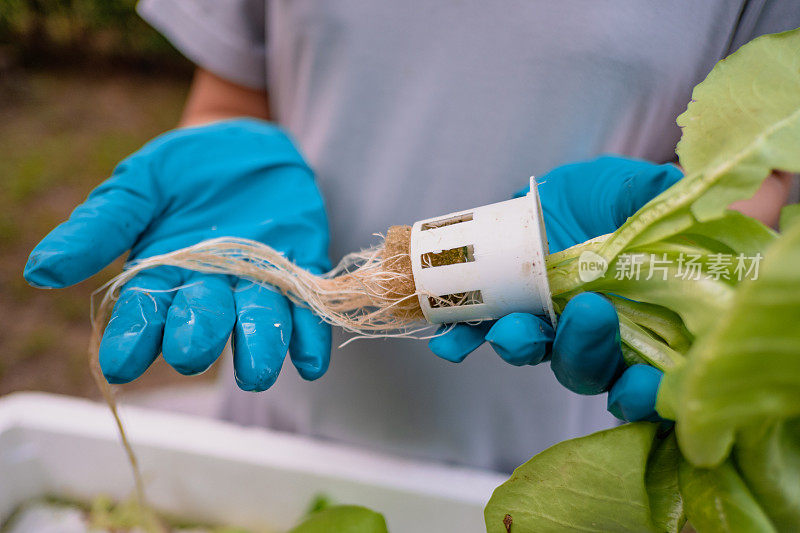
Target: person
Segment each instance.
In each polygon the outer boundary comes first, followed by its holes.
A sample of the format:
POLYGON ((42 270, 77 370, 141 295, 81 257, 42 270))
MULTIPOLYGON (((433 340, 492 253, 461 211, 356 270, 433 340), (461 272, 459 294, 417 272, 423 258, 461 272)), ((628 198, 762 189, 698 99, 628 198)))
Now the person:
MULTIPOLYGON (((120 164, 109 179, 33 250, 24 275, 34 286, 64 287, 90 276, 129 248, 133 259, 171 250, 211 237, 229 235, 258 239, 284 252, 300 265, 320 273, 342 255, 374 243, 373 234, 404 223, 504 200, 534 174, 539 176, 548 240, 553 251, 612 230, 649 199, 682 177, 673 153, 680 133, 674 121, 714 63, 757 35, 800 26, 800 11, 791 0, 710 0, 683 10, 671 4, 633 0, 507 1, 503 5, 477 0, 370 2, 316 0, 142 0, 138 11, 198 66, 180 127, 155 139, 120 164)), ((647 367, 622 368, 616 312, 603 296, 585 293, 568 304, 555 331, 544 319, 518 313, 477 326, 463 324, 429 342, 434 358, 422 342, 410 340, 361 340, 332 351, 346 338, 277 293, 242 280, 161 268, 146 272, 128 285, 152 291, 123 291, 101 343, 101 364, 108 380, 119 384, 138 378, 160 353, 179 373, 194 374, 209 368, 232 336, 235 383, 222 371, 227 389, 221 412, 226 419, 350 443, 409 456, 508 471, 550 444, 615 424, 600 393, 611 389, 610 410, 626 420, 654 419, 653 401, 660 375, 647 367), (286 352, 297 372, 281 371, 286 352)), ((787 177, 775 175, 740 209, 772 223, 787 194, 787 177)))

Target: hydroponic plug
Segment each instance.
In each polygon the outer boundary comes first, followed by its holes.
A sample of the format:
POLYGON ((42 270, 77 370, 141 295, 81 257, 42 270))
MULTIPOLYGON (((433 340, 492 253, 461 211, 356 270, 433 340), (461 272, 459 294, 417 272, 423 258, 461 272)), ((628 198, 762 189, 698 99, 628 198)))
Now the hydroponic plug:
POLYGON ((548 250, 540 200, 535 180, 532 176, 529 194, 522 197, 416 222, 411 228, 409 252, 414 283, 422 312, 430 323, 467 322, 499 318, 511 312, 525 312, 548 317, 554 325, 556 318, 552 304, 545 262, 548 250))

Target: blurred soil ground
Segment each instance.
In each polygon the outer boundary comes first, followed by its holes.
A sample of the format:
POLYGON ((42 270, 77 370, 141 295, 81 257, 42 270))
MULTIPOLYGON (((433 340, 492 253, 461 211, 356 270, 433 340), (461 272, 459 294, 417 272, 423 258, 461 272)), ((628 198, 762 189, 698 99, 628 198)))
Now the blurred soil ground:
MULTIPOLYGON (((28 287, 21 275, 30 250, 49 230, 67 218, 72 209, 98 184, 109 175, 116 163, 156 135, 173 127, 177 123, 188 86, 187 75, 149 74, 104 68, 96 69, 87 64, 79 68, 21 68, 0 70, 0 395, 19 390, 38 390, 92 397, 99 397, 88 371, 87 348, 90 334, 89 307, 91 292, 121 269, 121 260, 89 280, 67 289, 46 291, 28 287)), ((210 374, 194 378, 180 376, 159 359, 142 379, 129 386, 133 390, 177 383, 208 381, 210 374)))

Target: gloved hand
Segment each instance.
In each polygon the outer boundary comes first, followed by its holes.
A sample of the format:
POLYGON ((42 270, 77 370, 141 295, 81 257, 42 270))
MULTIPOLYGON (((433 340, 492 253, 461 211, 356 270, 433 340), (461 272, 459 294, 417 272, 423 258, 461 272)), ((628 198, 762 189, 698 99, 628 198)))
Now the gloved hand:
MULTIPOLYGON (((498 355, 512 365, 535 365, 548 359, 559 383, 580 394, 597 394, 610 389, 607 409, 618 418, 629 421, 658 419, 654 405, 662 372, 646 365, 635 365, 625 369, 621 353, 618 317, 611 302, 597 293, 582 293, 568 302, 561 315, 555 333, 548 320, 527 313, 512 313, 496 321, 487 321, 474 326, 459 323, 448 333, 431 339, 429 346, 434 353, 448 361, 459 362, 484 342, 489 342, 498 355)), ((648 201, 681 178, 682 172, 673 165, 657 165, 642 161, 613 156, 605 156, 597 159, 558 167, 541 178, 539 189, 550 252, 556 252, 600 235, 612 232, 648 201)), ((526 188, 516 196, 528 193, 526 188)))
MULTIPOLYGON (((159 136, 119 164, 110 178, 102 184, 32 251, 23 276, 36 287, 58 288, 68 286, 93 275, 130 248, 132 260, 172 251, 213 237, 232 236, 253 239, 270 245, 304 268, 319 272, 327 270, 328 227, 323 202, 310 170, 290 139, 277 127, 254 119, 240 119, 175 130, 159 136)), ((235 379, 242 390, 265 391, 276 379, 288 349, 293 363, 302 377, 313 381, 325 373, 330 359, 330 328, 306 308, 296 307, 278 292, 232 277, 202 274, 172 267, 160 267, 141 273, 123 288, 101 342, 100 363, 107 381, 121 384, 138 378, 162 351, 166 361, 182 375, 202 373, 217 359, 233 331, 235 379)))

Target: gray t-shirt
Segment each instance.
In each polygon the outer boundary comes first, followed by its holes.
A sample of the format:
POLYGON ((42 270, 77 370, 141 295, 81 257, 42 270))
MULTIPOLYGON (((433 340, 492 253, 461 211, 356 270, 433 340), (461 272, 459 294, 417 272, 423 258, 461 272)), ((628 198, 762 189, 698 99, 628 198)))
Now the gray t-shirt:
MULTIPOLYGON (((238 84, 268 89, 274 117, 293 134, 316 172, 331 218, 333 260, 376 241, 372 234, 396 225, 506 199, 531 176, 556 166, 609 151, 661 162, 673 160, 679 133, 674 118, 684 110, 693 86, 702 80, 716 61, 758 34, 790 29, 800 25, 800 4, 795 0, 659 0, 506 0, 502 2, 475 0, 141 0, 139 12, 197 64, 238 84)), ((438 359, 418 340, 362 340, 334 350, 329 374, 315 383, 302 382, 287 364, 274 389, 259 395, 238 392, 226 371, 226 416, 241 423, 258 424, 414 456, 509 470, 552 443, 612 425, 603 397, 583 398, 560 387, 547 366, 518 368, 505 364, 485 346, 457 366, 438 359)))

